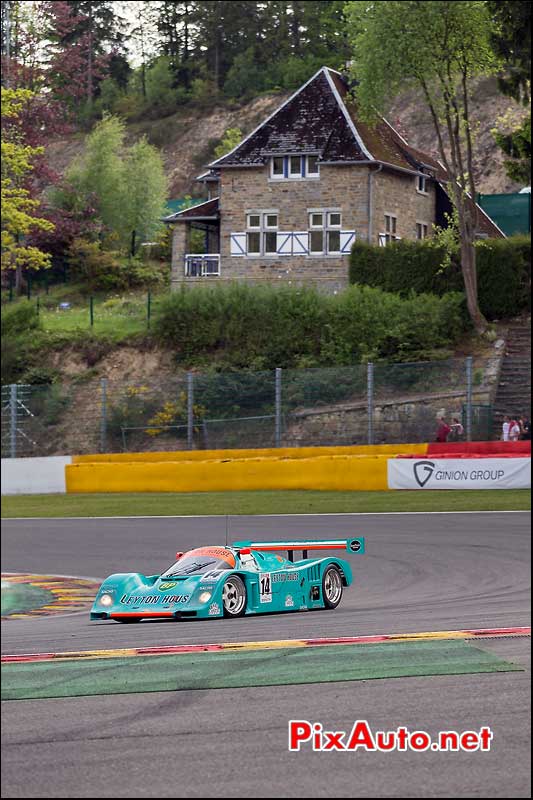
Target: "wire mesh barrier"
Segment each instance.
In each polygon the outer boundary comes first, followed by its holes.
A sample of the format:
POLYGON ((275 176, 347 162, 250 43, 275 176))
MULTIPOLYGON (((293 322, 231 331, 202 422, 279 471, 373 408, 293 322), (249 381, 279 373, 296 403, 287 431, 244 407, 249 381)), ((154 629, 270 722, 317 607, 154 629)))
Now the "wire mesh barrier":
POLYGON ((463 439, 484 440, 491 438, 493 401, 499 376, 499 359, 463 359, 407 364, 366 364, 340 367, 284 370, 188 373, 146 382, 114 381, 81 375, 68 385, 31 386, 14 384, 2 387, 2 457, 88 453, 281 447, 434 441, 438 418, 444 416, 449 423, 455 417, 463 424, 463 439))

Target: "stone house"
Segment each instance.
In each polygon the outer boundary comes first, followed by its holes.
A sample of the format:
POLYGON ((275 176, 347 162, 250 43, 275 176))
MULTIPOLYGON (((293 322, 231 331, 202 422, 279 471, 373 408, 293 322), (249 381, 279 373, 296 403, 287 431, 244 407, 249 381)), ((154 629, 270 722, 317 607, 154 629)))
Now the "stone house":
MULTIPOLYGON (((446 190, 447 174, 436 158, 412 148, 384 118, 373 128, 358 119, 347 79, 340 73, 325 66, 230 152, 209 165, 209 169, 197 178, 208 188, 208 200, 165 218, 173 227, 172 288, 234 280, 253 282, 312 284, 331 292, 348 286, 349 250, 356 239, 383 246, 398 239, 423 239, 433 234, 432 224, 445 225, 445 214, 452 210, 446 190), (191 232, 195 229, 203 230, 202 245, 191 252, 191 232)), ((478 207, 478 236, 504 236, 490 218, 478 207)))

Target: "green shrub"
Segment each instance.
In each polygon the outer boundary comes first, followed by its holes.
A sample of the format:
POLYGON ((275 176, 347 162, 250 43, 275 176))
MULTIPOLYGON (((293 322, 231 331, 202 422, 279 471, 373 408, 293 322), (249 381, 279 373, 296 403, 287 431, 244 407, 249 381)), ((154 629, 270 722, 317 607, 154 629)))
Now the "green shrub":
POLYGON ((22 383, 37 386, 48 386, 59 381, 60 377, 60 374, 58 370, 41 364, 29 368, 24 374, 22 378, 22 383))
POLYGON ((3 306, 1 320, 1 380, 3 384, 18 382, 28 365, 28 357, 36 332, 42 328, 38 312, 35 304, 24 300, 20 300, 10 306, 3 306))
POLYGON ((2 337, 15 335, 37 329, 41 327, 38 311, 35 303, 24 300, 20 300, 11 306, 3 306, 1 317, 1 333, 2 337))
MULTIPOLYGON (((430 240, 424 242, 402 241, 391 244, 386 247, 375 247, 363 242, 355 242, 350 259, 350 282, 378 287, 389 292, 396 292, 405 297, 412 291, 420 294, 428 292, 441 296, 451 292, 463 292, 464 288, 458 253, 453 254, 451 264, 444 268, 445 252, 443 247, 430 240)), ((530 306, 531 246, 529 237, 518 236, 507 239, 495 239, 481 240, 476 243, 479 301, 481 310, 488 319, 495 319, 516 314, 530 306)))
POLYGON ((454 343, 468 324, 464 310, 463 296, 459 293, 439 297, 428 294, 404 297, 367 286, 353 286, 336 296, 328 296, 309 288, 249 286, 242 283, 225 286, 184 289, 165 298, 159 306, 154 319, 154 334, 164 345, 174 348, 178 362, 189 365, 222 359, 225 368, 254 368, 294 367, 303 363, 319 365, 346 365, 384 358, 402 361, 423 357, 428 351, 454 343))
POLYGON ((88 288, 93 291, 125 290, 128 285, 127 273, 117 253, 100 249, 99 243, 77 238, 72 243, 69 249, 67 259, 73 278, 81 280, 87 284, 88 288))

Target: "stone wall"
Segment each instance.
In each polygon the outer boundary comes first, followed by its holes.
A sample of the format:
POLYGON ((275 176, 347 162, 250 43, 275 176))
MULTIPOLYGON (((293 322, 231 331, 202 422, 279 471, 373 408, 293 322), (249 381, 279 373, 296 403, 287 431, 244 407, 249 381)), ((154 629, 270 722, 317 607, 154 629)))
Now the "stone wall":
POLYGON ((416 239, 416 222, 425 222, 428 226, 428 237, 433 235, 432 226, 435 222, 436 216, 436 195, 435 186, 431 181, 427 181, 428 195, 417 192, 416 176, 383 170, 374 175, 373 206, 373 228, 372 237, 374 245, 379 243, 379 233, 385 233, 385 214, 391 214, 397 216, 397 236, 411 240, 416 239))
MULTIPOLYGON (((386 401, 375 401, 373 418, 373 444, 435 441, 437 418, 443 415, 448 421, 455 416, 461 421, 462 407, 466 400, 464 392, 451 392, 436 396, 413 397, 386 401)), ((367 444, 369 439, 368 409, 365 401, 349 405, 297 412, 287 416, 282 446, 304 446, 310 443, 317 445, 341 444, 367 444)), ((487 405, 492 401, 489 389, 473 394, 473 405, 487 405)), ((490 431, 486 437, 484 426, 474 427, 474 439, 490 438, 490 431)))
MULTIPOLYGON (((220 225, 220 277, 185 278, 183 266, 188 244, 188 223, 176 223, 174 227, 172 263, 172 286, 206 284, 242 279, 256 283, 284 283, 312 285, 327 292, 340 291, 348 286, 349 256, 308 255, 303 256, 231 256, 230 234, 246 231, 247 212, 269 210, 278 213, 278 231, 300 232, 309 230, 309 209, 339 209, 342 214, 342 231, 355 230, 357 239, 366 241, 368 237, 368 167, 364 165, 322 165, 319 179, 291 180, 270 180, 269 169, 266 165, 262 168, 234 168, 222 170, 219 188, 221 214, 220 225)), ((374 169, 372 240, 377 244, 379 234, 385 231, 384 214, 397 215, 397 235, 407 239, 416 239, 416 222, 427 222, 430 236, 435 218, 436 195, 434 186, 428 181, 428 195, 420 194, 416 189, 415 176, 384 170, 378 172, 374 169)))

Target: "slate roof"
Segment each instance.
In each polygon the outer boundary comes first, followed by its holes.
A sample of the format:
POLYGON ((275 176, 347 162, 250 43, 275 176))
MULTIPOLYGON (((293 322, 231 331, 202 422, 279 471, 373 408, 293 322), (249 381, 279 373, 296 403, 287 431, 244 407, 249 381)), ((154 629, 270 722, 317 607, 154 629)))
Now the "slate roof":
POLYGON ((409 146, 384 118, 371 127, 359 120, 355 102, 350 96, 350 88, 344 77, 336 71, 324 67, 236 147, 231 152, 209 165, 218 168, 237 166, 262 166, 269 156, 291 154, 318 154, 321 162, 344 162, 373 161, 382 162, 394 167, 411 171, 432 172, 438 179, 445 180, 446 176, 440 163, 433 157, 409 146))

